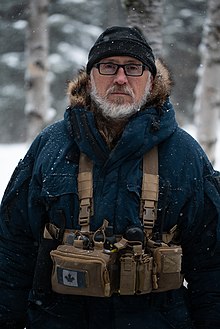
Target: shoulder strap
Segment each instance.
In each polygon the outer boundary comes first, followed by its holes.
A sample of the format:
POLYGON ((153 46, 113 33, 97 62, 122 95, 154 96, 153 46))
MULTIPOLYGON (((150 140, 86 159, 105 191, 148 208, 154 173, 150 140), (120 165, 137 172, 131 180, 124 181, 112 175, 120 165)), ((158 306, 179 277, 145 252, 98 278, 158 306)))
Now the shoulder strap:
POLYGON ((140 217, 143 218, 143 223, 145 232, 148 238, 152 238, 152 232, 157 216, 157 206, 159 191, 159 186, 158 163, 158 149, 156 145, 148 152, 144 155, 143 164, 143 168, 142 191, 141 200, 140 213, 140 217))
MULTIPOLYGON (((143 162, 143 170, 142 189, 140 211, 140 217, 143 218, 143 223, 146 234, 149 239, 152 235, 152 230, 154 226, 156 220, 157 212, 157 207, 159 186, 158 165, 158 152, 157 147, 155 147, 144 155, 143 162)), ((81 153, 79 162, 78 185, 78 189, 80 205, 79 216, 79 224, 81 227, 81 231, 86 232, 90 232, 90 217, 93 212, 93 163, 85 154, 81 153)))
POLYGON ((78 189, 80 205, 79 214, 79 224, 81 227, 81 231, 85 232, 89 232, 90 230, 90 216, 92 215, 93 209, 93 164, 91 160, 84 154, 80 153, 79 165, 78 182, 78 189))

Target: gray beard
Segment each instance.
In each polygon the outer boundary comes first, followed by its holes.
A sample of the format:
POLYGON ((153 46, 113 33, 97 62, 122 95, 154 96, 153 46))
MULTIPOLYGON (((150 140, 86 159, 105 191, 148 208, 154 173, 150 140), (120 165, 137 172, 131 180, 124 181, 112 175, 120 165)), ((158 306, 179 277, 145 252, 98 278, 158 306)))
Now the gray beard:
MULTIPOLYGON (((150 93, 150 83, 148 82, 145 89, 145 92, 140 102, 134 102, 131 104, 121 104, 122 102, 122 98, 118 97, 115 102, 110 102, 108 101, 106 96, 103 97, 98 95, 94 80, 92 74, 91 77, 91 90, 90 94, 91 98, 96 105, 98 109, 100 109, 103 116, 108 119, 119 120, 123 120, 128 118, 139 111, 144 104, 145 104, 150 93)), ((129 90, 127 86, 123 88, 131 95, 132 99, 134 99, 134 95, 133 90, 130 89, 129 90)), ((109 89, 106 93, 108 94, 109 89)))

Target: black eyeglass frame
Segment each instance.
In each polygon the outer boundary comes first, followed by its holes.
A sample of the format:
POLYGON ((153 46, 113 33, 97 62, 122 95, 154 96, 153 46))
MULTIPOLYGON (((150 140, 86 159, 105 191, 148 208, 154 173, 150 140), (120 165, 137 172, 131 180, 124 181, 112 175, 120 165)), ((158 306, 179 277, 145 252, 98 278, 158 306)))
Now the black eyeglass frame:
POLYGON ((116 75, 119 69, 120 68, 122 67, 126 76, 137 77, 142 76, 144 71, 146 70, 147 66, 143 64, 132 63, 122 64, 118 64, 110 62, 98 62, 100 63, 96 63, 92 66, 98 69, 100 75, 105 75, 107 76, 116 75), (116 68, 115 72, 110 74, 108 73, 102 73, 100 69, 100 66, 103 64, 111 64, 116 66, 116 68), (137 66, 142 67, 142 71, 141 74, 128 74, 126 71, 126 67, 133 65, 137 66))

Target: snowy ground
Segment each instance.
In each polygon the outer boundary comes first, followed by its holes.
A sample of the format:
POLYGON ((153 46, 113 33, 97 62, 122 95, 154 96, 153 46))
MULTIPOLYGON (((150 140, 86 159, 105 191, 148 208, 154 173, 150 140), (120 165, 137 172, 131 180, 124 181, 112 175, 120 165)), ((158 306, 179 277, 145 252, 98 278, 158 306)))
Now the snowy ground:
POLYGON ((19 160, 24 157, 24 156, 26 152, 27 148, 26 144, 0 144, 0 199, 2 198, 3 194, 11 175, 13 172, 19 160))
MULTIPOLYGON (((2 197, 5 189, 12 173, 18 162, 25 154, 27 149, 27 145, 25 144, 0 144, 0 200, 2 197)), ((220 137, 219 140, 217 147, 217 157, 216 162, 215 169, 220 171, 220 137)), ((186 131, 187 129, 193 136, 193 127, 187 127, 186 131)))

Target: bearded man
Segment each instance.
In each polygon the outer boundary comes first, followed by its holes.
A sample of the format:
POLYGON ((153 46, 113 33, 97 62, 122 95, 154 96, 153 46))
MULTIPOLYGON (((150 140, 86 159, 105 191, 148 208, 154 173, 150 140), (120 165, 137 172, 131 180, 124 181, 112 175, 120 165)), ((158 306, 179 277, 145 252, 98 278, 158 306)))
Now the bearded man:
POLYGON ((155 60, 152 50, 142 33, 134 28, 114 26, 103 32, 90 50, 87 65, 68 86, 69 104, 63 120, 50 126, 40 133, 32 144, 24 159, 20 162, 13 175, 2 200, 0 224, 0 320, 1 328, 58 329, 178 329, 216 329, 220 327, 220 207, 219 174, 215 171, 201 148, 193 138, 179 127, 175 119, 174 110, 169 98, 172 84, 168 70, 160 60, 155 60), (145 171, 145 167, 152 167, 152 172, 145 171), (183 276, 187 282, 187 289, 183 283, 183 276))

